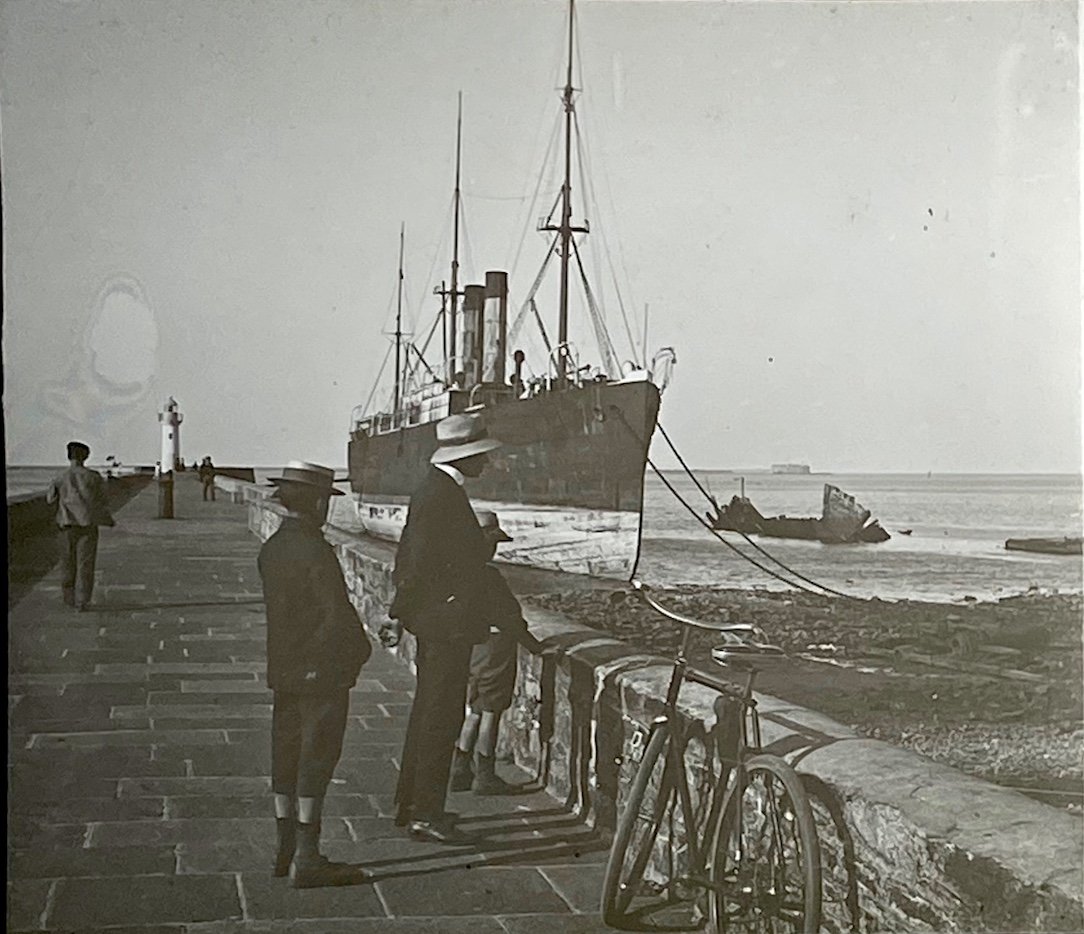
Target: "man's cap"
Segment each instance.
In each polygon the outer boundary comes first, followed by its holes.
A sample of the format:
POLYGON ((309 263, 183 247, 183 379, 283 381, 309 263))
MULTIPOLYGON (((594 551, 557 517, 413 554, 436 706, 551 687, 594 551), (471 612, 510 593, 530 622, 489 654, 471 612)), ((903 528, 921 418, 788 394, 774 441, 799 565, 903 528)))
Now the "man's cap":
POLYGON ((438 447, 429 460, 433 464, 447 464, 473 456, 495 450, 501 446, 501 442, 488 437, 482 416, 475 414, 458 414, 448 416, 436 424, 436 437, 438 447))
POLYGON ((74 458, 80 454, 85 457, 89 455, 90 449, 88 445, 80 441, 70 441, 67 445, 67 456, 69 460, 74 458))
POLYGON ((269 478, 269 482, 278 486, 285 485, 298 485, 307 486, 332 495, 343 495, 342 491, 334 488, 334 470, 326 467, 308 462, 298 461, 290 461, 283 470, 282 476, 269 478))
POLYGON ((500 526, 498 517, 495 512, 488 510, 478 510, 475 514, 479 524, 483 531, 498 542, 507 542, 513 540, 512 536, 508 535, 500 526))

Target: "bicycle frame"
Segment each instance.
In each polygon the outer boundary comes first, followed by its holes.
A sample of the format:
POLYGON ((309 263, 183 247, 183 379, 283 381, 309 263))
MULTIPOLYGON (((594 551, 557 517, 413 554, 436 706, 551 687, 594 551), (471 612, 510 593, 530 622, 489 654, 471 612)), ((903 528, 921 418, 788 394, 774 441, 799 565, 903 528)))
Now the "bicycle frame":
POLYGON ((673 882, 686 881, 704 889, 713 888, 705 873, 706 849, 699 838, 685 760, 686 736, 676 705, 684 683, 695 683, 713 690, 720 694, 715 704, 717 719, 715 742, 707 744, 708 762, 715 756, 719 758, 720 772, 711 789, 712 800, 704 827, 713 827, 723 803, 732 771, 738 770, 737 781, 741 780, 740 770, 749 750, 761 747, 761 735, 757 705, 753 690, 756 668, 746 667, 746 683, 742 688, 689 667, 687 653, 692 628, 684 624, 681 643, 675 658, 662 714, 653 721, 652 730, 660 723, 669 723, 672 731, 667 750, 660 794, 668 794, 670 783, 676 788, 686 831, 686 844, 689 850, 689 873, 673 882))

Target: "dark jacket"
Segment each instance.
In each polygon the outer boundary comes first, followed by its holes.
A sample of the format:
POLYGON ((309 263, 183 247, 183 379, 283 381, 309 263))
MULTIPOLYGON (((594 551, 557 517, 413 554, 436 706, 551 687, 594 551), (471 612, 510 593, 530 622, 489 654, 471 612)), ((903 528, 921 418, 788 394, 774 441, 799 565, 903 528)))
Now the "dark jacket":
POLYGON ((411 498, 407 521, 398 548, 393 576, 396 592, 388 614, 402 621, 407 630, 428 639, 476 642, 485 641, 489 626, 482 611, 483 571, 490 552, 465 491, 446 473, 432 466, 411 498))
POLYGON ((332 547, 324 538, 320 530, 287 516, 279 529, 262 546, 258 560, 265 598, 267 619, 267 679, 271 689, 295 693, 328 693, 352 687, 362 666, 371 653, 371 647, 349 598, 341 569, 332 547))
POLYGON ((80 465, 73 465, 53 479, 47 491, 47 503, 58 503, 56 522, 61 528, 72 527, 113 526, 115 522, 108 506, 105 484, 102 478, 97 472, 80 465))
POLYGON ((544 647, 529 631, 519 603, 498 568, 489 563, 484 570, 485 593, 484 602, 484 618, 488 625, 497 627, 503 634, 512 638, 533 653, 538 654, 544 647))

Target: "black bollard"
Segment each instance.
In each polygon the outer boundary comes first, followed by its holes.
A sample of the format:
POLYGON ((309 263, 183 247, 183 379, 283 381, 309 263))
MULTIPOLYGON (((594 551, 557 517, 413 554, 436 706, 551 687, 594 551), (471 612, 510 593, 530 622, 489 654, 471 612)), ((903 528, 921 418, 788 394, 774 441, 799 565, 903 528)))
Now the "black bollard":
POLYGON ((173 497, 173 493, 174 481, 172 472, 163 472, 158 479, 158 518, 169 519, 174 518, 173 497))

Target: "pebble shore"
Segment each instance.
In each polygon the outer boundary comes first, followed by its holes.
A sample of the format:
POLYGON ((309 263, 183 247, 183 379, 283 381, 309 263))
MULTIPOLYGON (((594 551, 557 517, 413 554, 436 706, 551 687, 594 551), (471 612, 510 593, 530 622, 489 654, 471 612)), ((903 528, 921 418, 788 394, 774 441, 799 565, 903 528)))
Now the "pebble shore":
MULTIPOLYGON (((1081 625, 1082 595, 1034 591, 993 602, 932 603, 916 601, 844 600, 796 592, 786 593, 682 586, 655 593, 661 604, 695 618, 754 622, 771 642, 782 646, 795 659, 779 670, 760 673, 757 689, 824 713, 866 735, 900 745, 972 775, 1025 791, 1058 806, 1079 812, 1084 801, 1084 716, 1081 625)), ((596 592, 533 594, 531 601, 659 654, 672 655, 680 637, 679 628, 633 599, 596 592)), ((711 666, 709 651, 719 636, 704 632, 693 639, 692 659, 711 666)))

